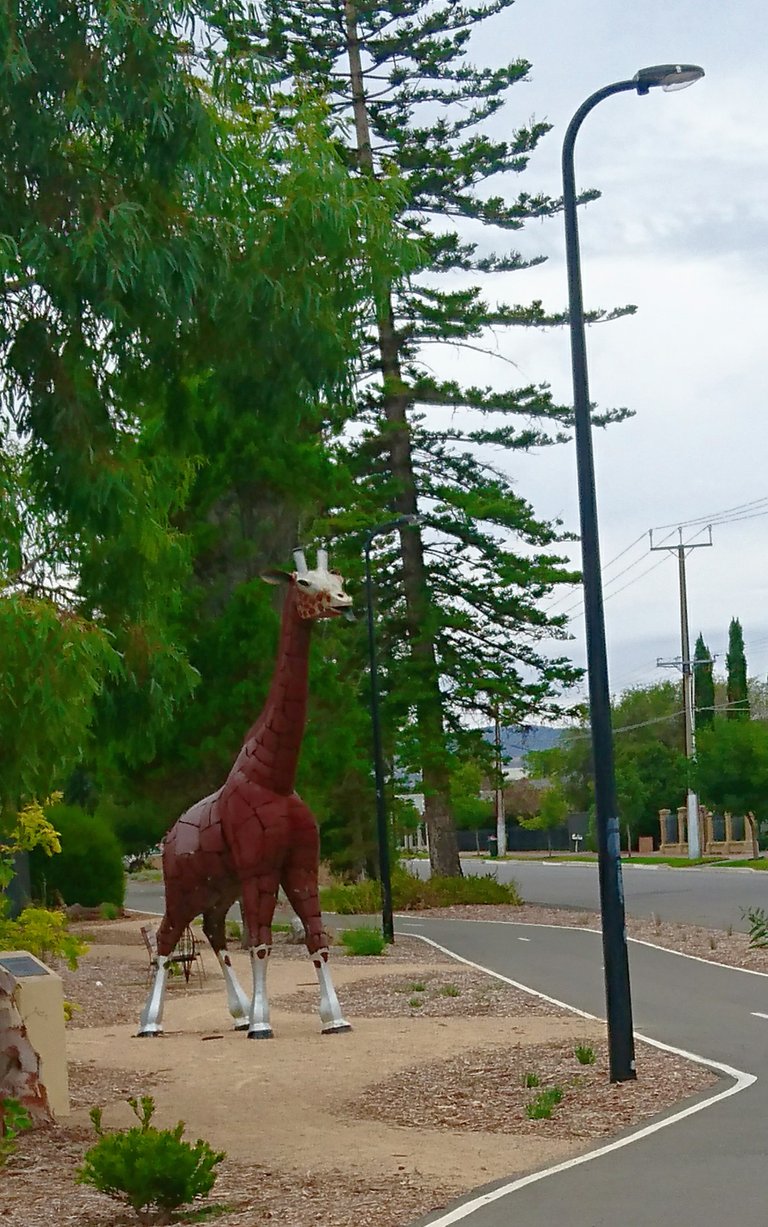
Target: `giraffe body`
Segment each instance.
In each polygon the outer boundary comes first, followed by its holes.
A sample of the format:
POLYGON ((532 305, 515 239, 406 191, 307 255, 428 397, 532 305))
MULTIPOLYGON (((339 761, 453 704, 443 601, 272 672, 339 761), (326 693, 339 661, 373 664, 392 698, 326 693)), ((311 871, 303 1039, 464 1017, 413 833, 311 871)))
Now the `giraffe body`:
POLYGON ((162 1010, 167 960, 189 922, 202 912, 204 931, 224 972, 229 1007, 237 1026, 254 1038, 271 1038, 266 987, 266 967, 272 939, 271 926, 280 885, 304 926, 306 944, 317 971, 321 994, 320 1010, 324 1033, 350 1029, 341 1012, 328 970, 328 940, 323 928, 318 889, 319 833, 315 818, 293 788, 306 717, 309 651, 312 624, 319 618, 351 613, 351 603, 337 574, 328 571, 325 552, 319 551, 317 570, 308 572, 302 553, 296 552, 298 570, 291 575, 274 572, 264 578, 287 585, 277 661, 268 697, 223 786, 182 814, 165 838, 163 852, 166 910, 157 934, 158 968, 141 1020, 139 1035, 158 1035, 162 1029, 162 1010), (226 950, 226 913, 239 896, 242 900, 245 926, 249 936, 254 989, 249 1003, 237 981, 226 950))

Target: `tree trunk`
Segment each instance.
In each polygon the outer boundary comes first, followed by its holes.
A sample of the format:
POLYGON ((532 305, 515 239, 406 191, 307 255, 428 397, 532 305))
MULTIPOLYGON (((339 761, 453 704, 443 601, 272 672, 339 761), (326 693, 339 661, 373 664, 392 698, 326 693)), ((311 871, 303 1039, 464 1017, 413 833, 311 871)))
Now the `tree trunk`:
POLYGON ((746 818, 750 828, 751 839, 752 843, 752 858, 755 860, 759 859, 759 845, 757 833, 757 826, 754 812, 747 812, 746 818))
MULTIPOLYGON (((450 782, 446 759, 439 674, 434 641, 429 626, 430 598, 421 532, 417 527, 407 527, 400 532, 407 629, 411 659, 415 666, 420 697, 416 707, 425 808, 424 815, 429 834, 431 873, 443 876, 461 876, 462 871, 451 813, 450 782)), ((410 404, 409 389, 402 376, 391 295, 378 316, 377 327, 383 385, 383 407, 388 426, 390 469, 395 481, 395 511, 410 516, 417 513, 417 497, 407 412, 410 404)), ((361 169, 373 175, 374 167, 354 2, 345 0, 346 32, 358 156, 361 169)))

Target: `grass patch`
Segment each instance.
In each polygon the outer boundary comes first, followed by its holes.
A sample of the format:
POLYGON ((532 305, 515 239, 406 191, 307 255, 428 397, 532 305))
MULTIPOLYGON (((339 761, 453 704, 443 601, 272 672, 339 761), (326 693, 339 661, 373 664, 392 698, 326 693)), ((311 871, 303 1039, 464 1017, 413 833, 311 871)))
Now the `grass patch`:
POLYGON ((383 954, 387 944, 381 931, 370 927, 360 927, 346 930, 342 933, 341 940, 347 954, 353 956, 379 956, 383 954))
POLYGON ((564 1096, 564 1091, 558 1085, 542 1091, 526 1105, 526 1114, 529 1119, 551 1119, 554 1109, 562 1100, 564 1096))
POLYGON ((415 993, 422 993, 426 992, 427 985, 423 982, 414 982, 409 985, 408 991, 415 993))
POLYGON ((410 998, 408 1003, 411 1008, 416 1009, 421 1008, 424 1003, 424 999, 418 996, 414 996, 410 998))
MULTIPOLYGON (((399 911, 421 910, 436 907, 445 907, 466 904, 503 904, 519 906, 522 900, 514 883, 503 884, 488 876, 450 877, 434 877, 423 881, 400 869, 395 871, 392 878, 393 908, 399 911)), ((320 894, 322 910, 342 914, 371 914, 380 911, 381 903, 379 882, 368 880, 354 885, 338 885, 322 888, 320 894)))
POLYGON ((100 906, 100 914, 103 919, 107 921, 112 921, 117 919, 120 917, 122 909, 112 902, 103 902, 100 906))
POLYGON ((539 1075, 534 1072, 527 1072, 523 1077, 523 1086, 529 1089, 539 1087, 541 1081, 539 1075))
POLYGON ((581 1065, 591 1065, 595 1063, 596 1059, 596 1055, 594 1049, 588 1045, 578 1045, 574 1050, 574 1054, 581 1065))
POLYGON ((455 998, 461 995, 461 990, 456 986, 452 984, 448 984, 440 987, 439 991, 439 995, 455 998))

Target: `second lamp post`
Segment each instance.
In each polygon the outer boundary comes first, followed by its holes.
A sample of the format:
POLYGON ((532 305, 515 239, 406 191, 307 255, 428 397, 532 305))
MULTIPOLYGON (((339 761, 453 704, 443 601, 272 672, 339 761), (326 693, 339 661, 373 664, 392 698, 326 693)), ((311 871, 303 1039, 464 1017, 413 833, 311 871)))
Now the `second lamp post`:
POLYGON ((402 527, 414 526, 421 521, 418 515, 404 515, 369 529, 364 538, 364 550, 370 683, 370 705, 374 758, 377 838, 382 907, 382 930, 385 941, 394 943, 394 929, 389 841, 389 825, 387 819, 384 764, 382 738, 372 581, 370 562, 370 552, 372 543, 375 538, 392 532, 402 527))

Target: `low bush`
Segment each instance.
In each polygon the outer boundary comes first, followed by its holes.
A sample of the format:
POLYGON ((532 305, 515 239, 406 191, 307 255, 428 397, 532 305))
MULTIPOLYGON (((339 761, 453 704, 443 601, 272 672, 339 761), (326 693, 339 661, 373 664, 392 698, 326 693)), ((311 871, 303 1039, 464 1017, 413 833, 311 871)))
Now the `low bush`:
MULTIPOLYGON (((435 877, 422 880, 401 869, 396 869, 392 876, 393 908, 398 911, 404 911, 472 904, 503 904, 519 906, 522 900, 514 883, 501 884, 491 876, 435 877)), ((342 914, 376 914, 381 908, 380 886, 377 881, 367 880, 357 884, 326 887, 321 890, 322 910, 342 914)))
POLYGON ((91 1109, 90 1117, 100 1140, 85 1153, 83 1166, 77 1171, 77 1180, 130 1205, 143 1223, 170 1224, 173 1211, 208 1193, 216 1180, 215 1166, 225 1158, 224 1152, 215 1152, 206 1141, 199 1140, 193 1145, 183 1140, 184 1122, 179 1122, 173 1130, 159 1130, 151 1126, 155 1100, 145 1095, 140 1102, 133 1098, 127 1099, 140 1124, 124 1132, 104 1133, 100 1108, 91 1109))
POLYGON ((380 930, 367 927, 360 927, 345 930, 341 936, 341 941, 348 955, 379 956, 384 952, 387 944, 380 930))
POLYGON ((16 1098, 0 1098, 0 1167, 2 1167, 9 1157, 16 1151, 16 1139, 19 1133, 31 1127, 33 1121, 28 1111, 16 1098))
POLYGON ((50 858, 35 850, 30 855, 33 891, 36 897, 47 901, 60 897, 66 905, 79 904, 85 907, 96 907, 106 902, 122 908, 125 886, 121 847, 114 833, 106 821, 76 806, 59 804, 48 809, 48 817, 60 836, 61 852, 50 858))
POLYGON ((65 959, 72 971, 77 968, 78 959, 88 948, 86 943, 68 931, 67 916, 62 912, 30 907, 23 910, 14 921, 0 916, 0 948, 27 950, 45 963, 53 959, 65 959))
POLYGON ((760 906, 743 910, 742 914, 749 924, 749 944, 752 949, 763 949, 768 947, 768 913, 760 906))
POLYGON ((108 902, 103 902, 100 907, 100 915, 104 920, 111 921, 119 918, 121 914, 121 908, 116 904, 108 902))

